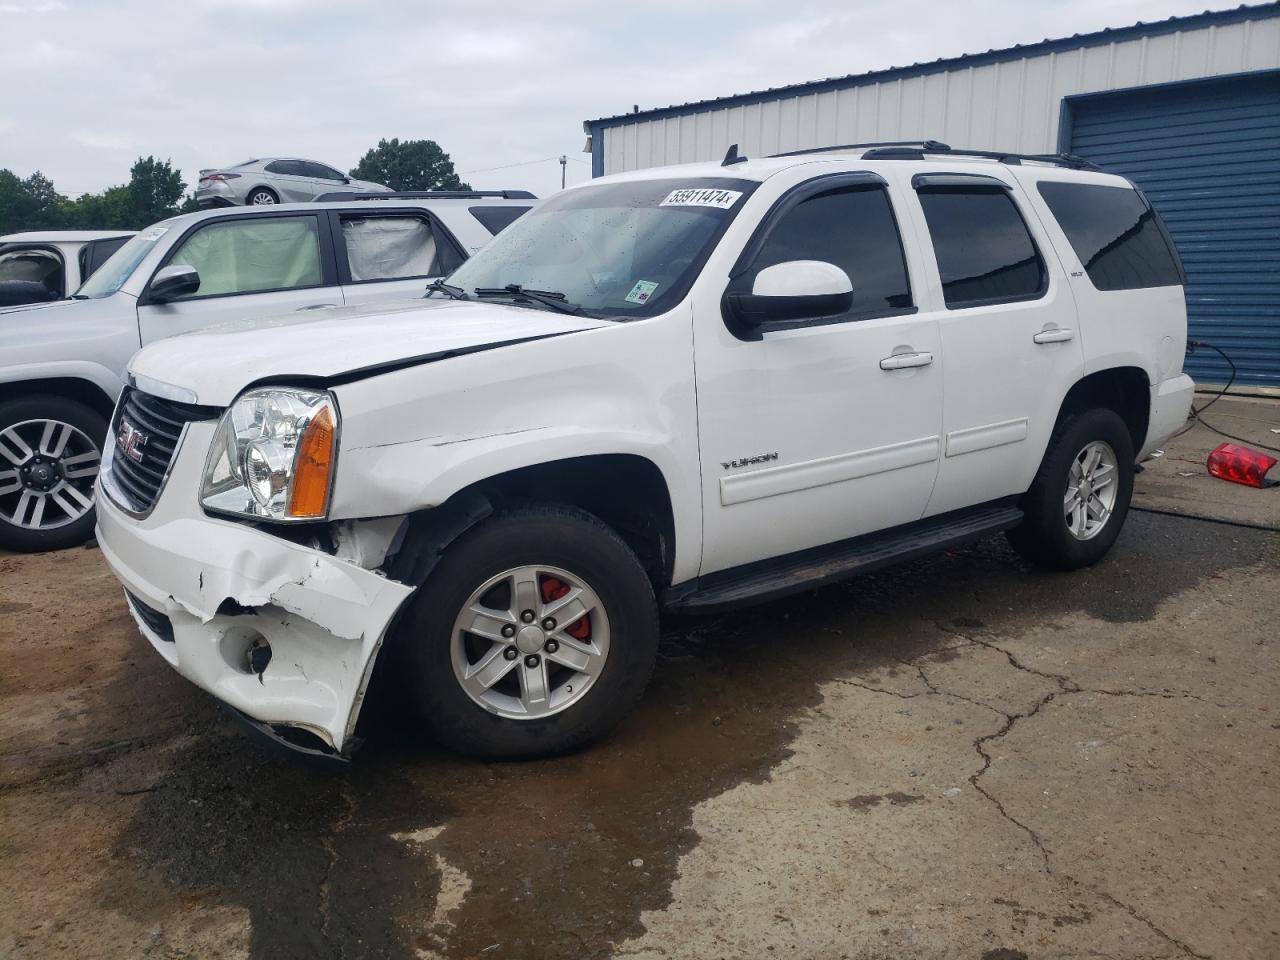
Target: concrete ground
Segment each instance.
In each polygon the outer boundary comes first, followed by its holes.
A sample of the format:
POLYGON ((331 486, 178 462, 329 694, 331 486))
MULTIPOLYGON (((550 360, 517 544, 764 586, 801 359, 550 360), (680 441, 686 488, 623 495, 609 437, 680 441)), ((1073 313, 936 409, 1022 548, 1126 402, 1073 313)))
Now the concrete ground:
MULTIPOLYGON (((1240 443, 1210 430, 1198 421, 1186 432, 1167 443, 1164 457, 1147 462, 1135 492, 1134 503, 1138 505, 1267 526, 1280 526, 1280 490, 1262 496, 1254 489, 1237 484, 1225 483, 1209 475, 1205 467, 1208 452, 1221 443, 1240 443)), ((1204 419, 1218 429, 1252 443, 1280 450, 1280 398, 1225 397, 1213 402, 1213 395, 1198 394, 1194 402, 1197 407, 1204 408, 1204 419)), ((1280 464, 1268 474, 1280 482, 1280 464)))
MULTIPOLYGON (((642 705, 613 737, 578 756, 531 764, 484 764, 449 756, 421 739, 394 709, 374 717, 366 747, 347 770, 317 769, 263 748, 164 664, 137 634, 97 549, 0 560, 0 957, 401 958, 951 958, 1003 960, 1079 957, 1280 958, 1280 631, 1280 533, 1156 514, 1134 513, 1107 561, 1069 576, 1031 572, 998 540, 732 616, 666 622, 661 664, 642 705)), ((1139 478, 1139 496, 1158 509, 1187 508, 1151 488, 1186 481, 1201 506, 1235 498, 1276 525, 1280 490, 1254 491, 1162 472, 1177 456, 1192 464, 1217 442, 1196 428, 1139 478)))

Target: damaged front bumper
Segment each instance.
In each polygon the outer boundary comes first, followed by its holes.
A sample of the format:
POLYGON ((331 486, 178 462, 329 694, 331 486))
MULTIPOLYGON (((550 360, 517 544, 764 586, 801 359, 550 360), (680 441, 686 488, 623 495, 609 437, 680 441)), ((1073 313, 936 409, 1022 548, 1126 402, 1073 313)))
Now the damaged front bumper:
POLYGON ((178 672, 291 746, 341 754, 349 753, 352 735, 375 657, 395 614, 413 590, 351 561, 289 542, 249 525, 206 517, 198 503, 203 457, 213 426, 193 423, 175 456, 172 471, 152 512, 141 518, 123 511, 110 496, 109 456, 105 459, 97 497, 98 541, 107 562, 128 593, 131 612, 149 642, 178 672))

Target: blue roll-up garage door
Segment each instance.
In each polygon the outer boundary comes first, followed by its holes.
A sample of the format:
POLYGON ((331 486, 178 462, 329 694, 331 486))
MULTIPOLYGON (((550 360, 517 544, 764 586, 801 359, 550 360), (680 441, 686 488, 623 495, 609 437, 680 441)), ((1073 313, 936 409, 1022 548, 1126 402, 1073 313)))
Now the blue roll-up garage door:
MULTIPOLYGON (((1145 91, 1104 94, 1070 100, 1068 150, 1139 183, 1166 221, 1186 268, 1189 337, 1219 345, 1239 367, 1238 382, 1280 388, 1280 74, 1272 72, 1228 79, 1171 85, 1145 91)), ((1212 351, 1203 350, 1188 358, 1186 369, 1200 382, 1225 383, 1228 368, 1212 351)))

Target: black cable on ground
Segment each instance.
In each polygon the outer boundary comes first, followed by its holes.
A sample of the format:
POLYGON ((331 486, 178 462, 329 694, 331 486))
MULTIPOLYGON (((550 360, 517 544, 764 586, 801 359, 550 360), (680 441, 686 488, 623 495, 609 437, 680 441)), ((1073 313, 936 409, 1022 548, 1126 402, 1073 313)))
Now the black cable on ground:
POLYGON ((1239 521, 1207 516, 1139 506, 1130 504, 1129 510, 1133 511, 1184 519, 1188 519, 1230 526, 1276 533, 1280 533, 1280 527, 1243 521, 1239 521))
POLYGON ((1196 420, 1211 431, 1231 440, 1271 452, 1280 453, 1280 448, 1269 446, 1260 442, 1247 439, 1228 433, 1204 420, 1201 414, 1224 396, 1233 384, 1237 376, 1237 367, 1225 351, 1213 344, 1201 341, 1187 340, 1188 351, 1192 353, 1199 347, 1206 347, 1217 352, 1231 368, 1227 383, 1203 407, 1197 408, 1192 405, 1188 424, 1170 439, 1181 435, 1191 429, 1196 420))
POLYGON ((1220 429, 1207 422, 1197 414, 1196 419, 1206 428, 1219 435, 1246 445, 1276 453, 1280 453, 1280 448, 1269 446, 1260 442, 1236 436, 1220 429))
POLYGON ((1188 352, 1193 353, 1198 347, 1207 347, 1217 352, 1226 362, 1230 368, 1230 374, 1227 382, 1215 396, 1201 408, 1192 407, 1193 415, 1197 416, 1215 403, 1228 392, 1237 376, 1237 367, 1228 355, 1220 348, 1215 345, 1200 341, 1188 340, 1187 344, 1188 352))

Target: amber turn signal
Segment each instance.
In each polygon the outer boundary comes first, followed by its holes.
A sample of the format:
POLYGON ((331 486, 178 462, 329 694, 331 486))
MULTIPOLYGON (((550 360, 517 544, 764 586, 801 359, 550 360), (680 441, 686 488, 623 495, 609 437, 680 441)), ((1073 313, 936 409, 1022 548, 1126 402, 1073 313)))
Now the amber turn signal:
POLYGON ((295 468, 287 511, 288 518, 322 518, 327 511, 334 454, 334 424, 330 408, 326 404, 310 421, 299 444, 295 459, 295 468))

